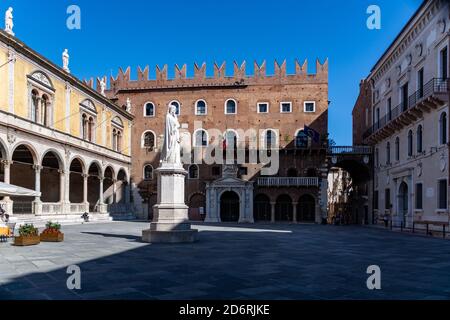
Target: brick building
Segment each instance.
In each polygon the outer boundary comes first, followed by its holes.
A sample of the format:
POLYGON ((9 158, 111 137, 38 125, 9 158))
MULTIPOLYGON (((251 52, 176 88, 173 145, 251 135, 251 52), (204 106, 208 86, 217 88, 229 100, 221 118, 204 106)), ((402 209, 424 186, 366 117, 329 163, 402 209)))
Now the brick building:
POLYGON ((165 115, 169 104, 176 104, 183 133, 182 144, 204 149, 213 143, 243 151, 246 159, 245 163, 229 165, 211 164, 185 164, 189 174, 186 187, 186 201, 190 208, 191 218, 198 218, 205 212, 207 221, 238 221, 242 222, 265 221, 320 221, 326 214, 326 160, 328 93, 328 62, 316 62, 316 74, 308 74, 306 61, 301 65, 296 62, 294 74, 286 74, 286 62, 279 65, 276 61, 274 75, 266 75, 266 64, 254 64, 254 74, 250 76, 246 74, 246 64, 234 64, 234 73, 230 76, 225 74, 225 64, 220 65, 215 64, 213 77, 207 76, 206 65, 195 65, 193 79, 186 76, 186 64, 181 67, 176 66, 174 79, 168 79, 167 66, 156 68, 156 79, 148 79, 149 69, 138 69, 136 81, 130 78, 130 69, 120 70, 116 78, 111 78, 108 96, 119 105, 128 106, 135 117, 133 126, 131 152, 133 161, 131 176, 134 187, 133 197, 136 203, 142 202, 140 217, 152 217, 152 207, 156 200, 156 177, 153 172, 159 165, 159 159, 165 115), (250 140, 243 134, 250 129, 257 130, 258 148, 265 149, 279 146, 279 168, 273 175, 261 176, 262 164, 249 161, 250 140), (220 137, 212 139, 209 133, 212 128, 222 133, 220 137))
POLYGON ((353 145, 364 145, 363 135, 370 126, 372 115, 371 101, 372 97, 371 85, 366 79, 362 79, 360 83, 360 88, 358 97, 352 112, 353 125, 352 132, 353 141, 353 145))

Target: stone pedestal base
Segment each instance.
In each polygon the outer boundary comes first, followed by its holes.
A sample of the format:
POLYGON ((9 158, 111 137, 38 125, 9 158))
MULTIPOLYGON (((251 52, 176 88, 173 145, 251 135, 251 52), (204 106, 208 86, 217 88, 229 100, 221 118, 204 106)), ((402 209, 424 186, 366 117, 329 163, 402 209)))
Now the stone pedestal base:
POLYGON ((142 241, 150 243, 194 243, 197 239, 197 230, 191 230, 193 229, 185 230, 161 231, 148 229, 142 231, 142 241))
POLYGON ((153 208, 154 217, 149 229, 143 230, 142 235, 142 241, 153 243, 191 243, 197 240, 197 230, 191 229, 191 225, 188 220, 188 208, 184 202, 184 186, 186 171, 180 166, 176 166, 164 164, 156 170, 158 177, 158 199, 157 203, 153 208))

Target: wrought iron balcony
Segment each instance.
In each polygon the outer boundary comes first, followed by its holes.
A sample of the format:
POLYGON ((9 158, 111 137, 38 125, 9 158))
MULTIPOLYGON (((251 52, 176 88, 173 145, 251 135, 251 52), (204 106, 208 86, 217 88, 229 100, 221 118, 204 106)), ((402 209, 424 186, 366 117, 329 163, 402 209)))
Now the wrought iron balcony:
POLYGON ((435 108, 440 104, 445 102, 439 98, 446 98, 444 95, 448 93, 450 80, 448 78, 444 79, 440 78, 433 78, 409 97, 407 101, 404 101, 389 111, 386 115, 381 118, 363 134, 363 139, 367 139, 373 135, 383 131, 387 127, 391 124, 400 125, 407 124, 411 121, 418 118, 419 113, 435 108))
POLYGON ((319 181, 318 177, 258 177, 257 180, 257 185, 260 187, 319 187, 319 181))

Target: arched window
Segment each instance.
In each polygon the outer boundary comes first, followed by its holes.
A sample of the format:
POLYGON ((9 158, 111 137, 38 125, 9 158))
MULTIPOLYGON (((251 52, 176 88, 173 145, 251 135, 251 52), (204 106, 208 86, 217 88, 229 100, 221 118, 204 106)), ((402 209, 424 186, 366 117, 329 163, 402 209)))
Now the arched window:
POLYGON ((112 136, 112 147, 114 151, 117 151, 117 130, 115 129, 113 129, 112 136))
POLYGON ((36 71, 31 74, 27 76, 29 91, 28 90, 29 98, 29 110, 28 114, 30 119, 35 122, 43 125, 48 126, 52 125, 53 121, 52 102, 54 98, 55 89, 50 78, 46 74, 41 71, 36 71))
POLYGON ((418 140, 416 142, 417 146, 417 153, 422 153, 423 149, 423 132, 422 125, 419 125, 417 129, 416 139, 418 140))
POLYGON ((399 137, 396 137, 395 142, 395 160, 398 161, 399 161, 400 157, 400 144, 399 137))
POLYGON ((199 177, 199 169, 197 165, 196 164, 192 164, 191 166, 190 164, 188 171, 189 175, 189 179, 198 179, 199 177))
POLYGON ((238 137, 236 132, 232 130, 228 130, 225 134, 225 144, 226 148, 233 148, 235 151, 237 148, 238 137))
POLYGON ((206 115, 207 113, 207 105, 205 100, 198 100, 195 105, 195 114, 198 115, 206 115))
POLYGON ((117 147, 116 151, 120 152, 122 149, 122 132, 119 130, 118 129, 117 136, 117 147))
POLYGON ((440 140, 440 144, 446 144, 447 142, 447 119, 446 112, 443 112, 440 117, 439 126, 439 132, 440 140))
POLYGON ((148 131, 146 132, 145 132, 143 137, 142 146, 143 148, 147 148, 154 149, 155 147, 155 136, 153 132, 149 131, 148 131))
POLYGON ((88 121, 88 140, 92 142, 94 141, 95 134, 94 133, 94 118, 91 116, 88 121))
POLYGON ((413 135, 412 130, 409 130, 408 133, 408 155, 410 158, 413 154, 413 135))
POLYGON ((295 140, 295 146, 298 148, 307 148, 309 143, 309 138, 304 131, 305 130, 299 130, 296 135, 295 140))
POLYGON ((81 123, 81 135, 82 139, 90 141, 95 143, 95 127, 97 112, 96 108, 93 102, 88 99, 86 99, 80 103, 81 123))
POLYGON ((386 164, 390 164, 391 160, 391 153, 390 142, 387 142, 386 147, 386 164))
POLYGON ((148 164, 144 166, 143 175, 144 180, 152 180, 153 178, 153 169, 152 165, 148 164))
POLYGON ((120 117, 115 116, 111 122, 112 128, 113 126, 112 137, 112 146, 114 151, 116 151, 121 152, 122 148, 122 137, 123 123, 120 117))
POLYGON ((167 105, 171 106, 169 105, 174 105, 176 108, 176 115, 180 115, 181 111, 181 105, 177 100, 173 100, 167 105))
POLYGON ((44 126, 48 126, 49 124, 49 114, 50 102, 48 96, 44 94, 41 99, 41 122, 44 126))
POLYGON ((314 168, 308 168, 307 171, 307 177, 317 177, 317 170, 314 168))
POLYGON ((200 129, 196 131, 194 135, 194 146, 198 147, 202 146, 203 147, 208 146, 208 135, 207 131, 203 129, 200 129))
POLYGON ((275 131, 271 130, 267 130, 265 134, 265 145, 266 149, 270 149, 275 148, 276 144, 276 141, 277 137, 275 131))
POLYGON ((82 138, 84 140, 86 140, 88 135, 88 121, 87 116, 86 114, 82 114, 81 122, 82 138))
POLYGON ((39 122, 40 120, 39 114, 40 106, 39 108, 40 103, 40 99, 39 94, 37 90, 32 90, 32 113, 32 120, 36 122, 39 122))
POLYGON ((225 103, 225 114, 236 114, 237 112, 237 103, 236 101, 232 99, 228 99, 225 103))
POLYGON ((147 102, 144 106, 144 117, 154 117, 155 115, 155 107, 153 103, 151 102, 147 102))

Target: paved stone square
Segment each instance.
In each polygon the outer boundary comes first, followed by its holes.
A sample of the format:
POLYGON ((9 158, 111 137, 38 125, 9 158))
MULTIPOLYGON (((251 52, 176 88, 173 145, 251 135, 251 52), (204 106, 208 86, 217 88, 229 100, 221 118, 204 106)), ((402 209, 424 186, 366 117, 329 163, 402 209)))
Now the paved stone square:
POLYGON ((446 240, 397 233, 384 230, 353 226, 285 225, 223 225, 193 224, 199 231, 199 241, 194 244, 147 244, 140 241, 141 230, 148 227, 148 223, 136 222, 113 222, 111 223, 67 226, 63 228, 66 240, 62 243, 44 243, 30 247, 17 247, 4 243, 0 244, 0 299, 450 299, 450 241, 446 240), (69 291, 66 286, 67 266, 77 264, 81 269, 81 290, 69 291), (367 266, 380 265, 382 290, 371 291, 366 288, 367 266))

